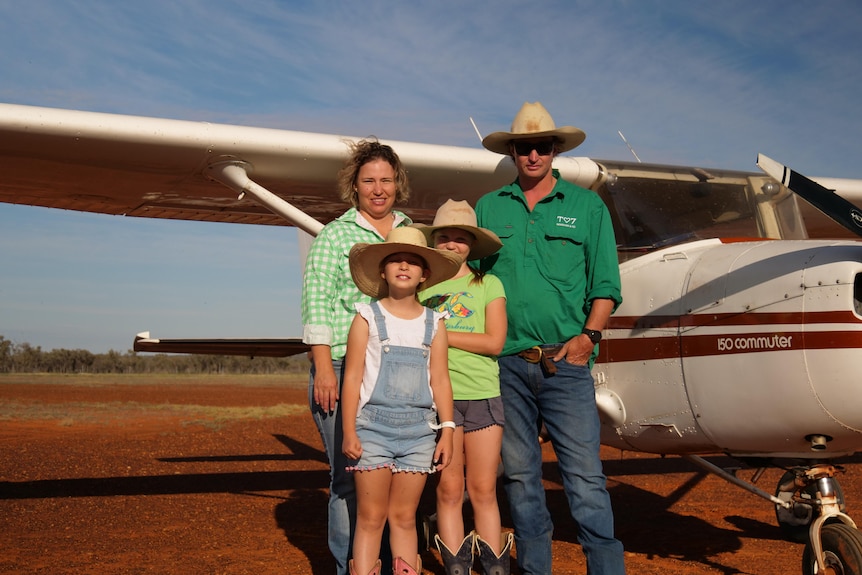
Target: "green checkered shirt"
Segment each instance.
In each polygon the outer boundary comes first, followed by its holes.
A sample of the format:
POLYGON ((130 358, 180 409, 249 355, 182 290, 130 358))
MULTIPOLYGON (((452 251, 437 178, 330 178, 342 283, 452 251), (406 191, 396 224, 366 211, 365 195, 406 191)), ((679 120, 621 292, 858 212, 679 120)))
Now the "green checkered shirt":
MULTIPOLYGON (((346 352, 346 344, 350 326, 356 313, 354 304, 358 302, 370 302, 371 298, 358 290, 353 282, 349 267, 349 251, 355 243, 378 243, 384 240, 368 221, 355 208, 351 208, 342 215, 325 226, 311 244, 304 271, 302 302, 303 341, 310 345, 327 345, 331 347, 332 360, 342 359, 346 352)), ((402 213, 395 211, 394 227, 411 224, 411 220, 402 213)))

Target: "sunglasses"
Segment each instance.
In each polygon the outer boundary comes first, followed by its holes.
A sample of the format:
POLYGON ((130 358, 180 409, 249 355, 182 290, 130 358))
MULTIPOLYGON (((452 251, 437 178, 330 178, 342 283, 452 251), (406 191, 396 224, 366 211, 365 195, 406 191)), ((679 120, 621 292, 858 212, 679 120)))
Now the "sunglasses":
POLYGON ((554 148, 554 141, 545 141, 543 142, 513 142, 513 146, 515 151, 518 156, 529 156, 534 149, 540 156, 550 155, 554 148))

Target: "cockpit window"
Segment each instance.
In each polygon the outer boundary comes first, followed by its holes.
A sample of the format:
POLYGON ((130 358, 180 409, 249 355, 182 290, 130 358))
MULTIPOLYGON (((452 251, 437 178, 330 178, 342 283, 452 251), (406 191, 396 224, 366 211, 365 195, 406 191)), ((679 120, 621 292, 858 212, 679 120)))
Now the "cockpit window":
POLYGON ((618 248, 622 256, 623 252, 646 252, 663 247, 697 239, 716 238, 761 238, 749 185, 748 174, 711 173, 700 169, 615 164, 608 162, 603 164, 611 175, 598 191, 609 207, 613 218, 618 248))

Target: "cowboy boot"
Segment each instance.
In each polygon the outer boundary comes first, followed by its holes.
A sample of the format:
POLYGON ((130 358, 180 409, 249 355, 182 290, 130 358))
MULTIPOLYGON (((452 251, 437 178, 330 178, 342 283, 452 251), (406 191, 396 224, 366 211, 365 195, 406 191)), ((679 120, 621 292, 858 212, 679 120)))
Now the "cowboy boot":
POLYGON ((475 538, 475 532, 471 532, 463 540, 458 550, 454 553, 449 549, 437 534, 434 539, 436 546, 439 552, 445 568, 447 575, 470 575, 473 563, 473 550, 475 538))
POLYGON ((417 555, 416 562, 416 567, 415 569, 411 566, 401 557, 396 557, 393 561, 393 575, 420 575, 422 572, 422 565, 421 556, 417 555))
MULTIPOLYGON (((381 565, 381 561, 378 559, 373 568, 367 575, 380 575, 381 565)), ((349 562, 349 571, 350 575, 359 575, 355 569, 353 560, 351 559, 349 562)))
POLYGON ((486 575, 510 575, 510 553, 513 541, 513 533, 507 533, 503 535, 503 548, 497 556, 489 544, 476 534, 476 543, 477 553, 484 571, 486 575))

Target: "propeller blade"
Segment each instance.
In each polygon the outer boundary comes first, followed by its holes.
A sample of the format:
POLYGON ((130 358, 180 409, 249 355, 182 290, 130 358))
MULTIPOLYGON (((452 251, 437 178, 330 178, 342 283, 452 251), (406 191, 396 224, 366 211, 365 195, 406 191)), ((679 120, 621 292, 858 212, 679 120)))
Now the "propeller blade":
POLYGON ((839 224, 857 235, 862 236, 862 211, 853 204, 834 192, 801 174, 781 164, 762 154, 758 154, 757 165, 767 174, 807 201, 816 208, 839 224))

